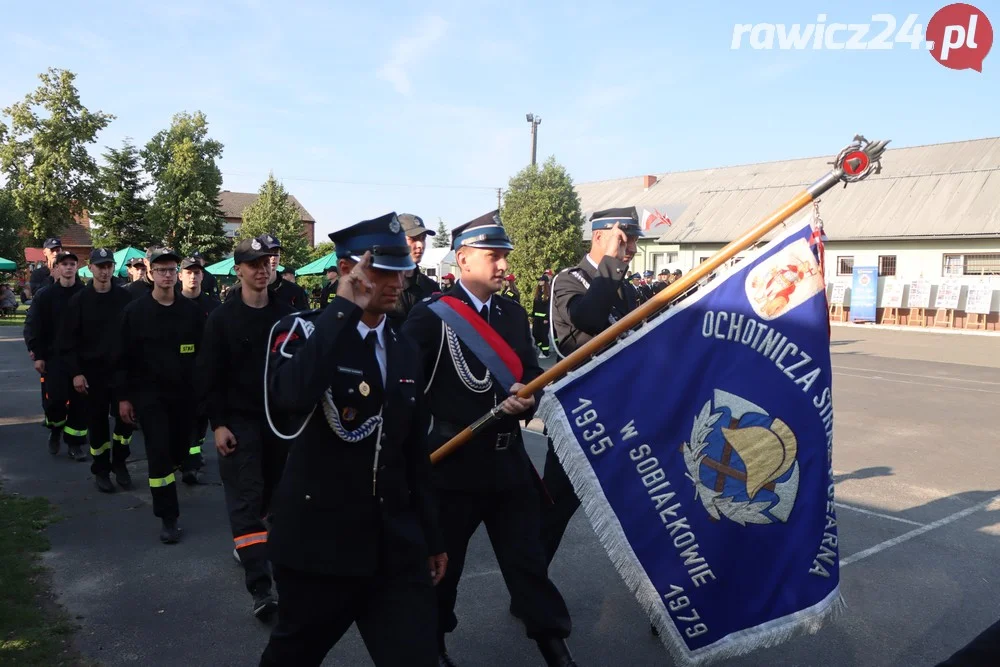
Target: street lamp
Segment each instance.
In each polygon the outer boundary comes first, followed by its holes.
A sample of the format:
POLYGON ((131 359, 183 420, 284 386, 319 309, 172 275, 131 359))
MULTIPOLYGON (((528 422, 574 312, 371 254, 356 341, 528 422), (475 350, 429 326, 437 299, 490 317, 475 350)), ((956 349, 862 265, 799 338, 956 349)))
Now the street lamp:
POLYGON ((526 121, 531 124, 531 136, 532 140, 531 157, 531 164, 536 165, 537 139, 537 127, 542 121, 541 116, 537 117, 532 113, 526 113, 526 121))

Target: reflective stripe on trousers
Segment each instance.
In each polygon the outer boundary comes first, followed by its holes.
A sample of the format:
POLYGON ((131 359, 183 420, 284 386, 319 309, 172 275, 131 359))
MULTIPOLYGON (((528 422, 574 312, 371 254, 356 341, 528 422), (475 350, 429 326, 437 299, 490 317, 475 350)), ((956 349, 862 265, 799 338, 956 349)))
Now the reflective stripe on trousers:
POLYGON ((265 543, 267 542, 267 532, 256 532, 239 536, 234 538, 235 549, 240 549, 256 544, 265 543))
POLYGON ((165 477, 159 478, 149 478, 149 483, 150 487, 154 488, 165 487, 175 483, 175 477, 174 473, 171 473, 165 477))

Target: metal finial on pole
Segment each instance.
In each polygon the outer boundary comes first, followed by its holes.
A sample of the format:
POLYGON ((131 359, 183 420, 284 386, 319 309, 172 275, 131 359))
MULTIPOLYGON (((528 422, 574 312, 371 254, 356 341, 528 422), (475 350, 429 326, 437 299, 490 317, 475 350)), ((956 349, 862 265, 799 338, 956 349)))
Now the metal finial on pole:
POLYGON ((526 114, 526 119, 531 125, 531 136, 532 140, 531 157, 531 165, 536 165, 537 141, 537 127, 541 122, 542 120, 540 116, 536 116, 531 113, 526 114))

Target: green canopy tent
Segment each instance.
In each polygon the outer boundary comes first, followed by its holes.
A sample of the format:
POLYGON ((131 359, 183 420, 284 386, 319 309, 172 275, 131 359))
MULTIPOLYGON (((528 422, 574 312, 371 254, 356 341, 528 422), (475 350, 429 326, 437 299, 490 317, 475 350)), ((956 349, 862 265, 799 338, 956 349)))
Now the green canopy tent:
POLYGON ((295 271, 295 276, 318 275, 324 274, 330 267, 335 268, 337 264, 336 252, 334 252, 315 260, 295 271))
MULTIPOLYGON (((116 268, 115 275, 119 277, 127 277, 127 271, 126 262, 136 257, 144 258, 146 253, 133 247, 127 247, 115 252, 113 256, 116 268)), ((92 274, 89 270, 89 256, 79 257, 81 267, 77 274, 84 278, 91 278, 92 274)))
MULTIPOLYGON (((235 265, 234 259, 231 257, 229 258, 205 267, 205 271, 217 277, 235 276, 234 263, 235 265)), ((280 265, 278 267, 278 272, 283 271, 284 267, 280 265)))
POLYGON ((15 262, 4 258, 0 258, 0 271, 15 271, 17 267, 15 262))

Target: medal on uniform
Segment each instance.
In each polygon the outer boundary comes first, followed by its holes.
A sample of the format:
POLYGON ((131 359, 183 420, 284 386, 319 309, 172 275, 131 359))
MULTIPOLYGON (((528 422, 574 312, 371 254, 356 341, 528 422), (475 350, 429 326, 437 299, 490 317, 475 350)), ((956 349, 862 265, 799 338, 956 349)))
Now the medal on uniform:
POLYGON ((342 417, 343 421, 348 422, 352 421, 356 418, 357 414, 356 408, 350 407, 346 407, 342 409, 342 417))
POLYGON ((358 389, 360 393, 363 397, 367 397, 370 393, 370 386, 363 380, 359 385, 358 389))

